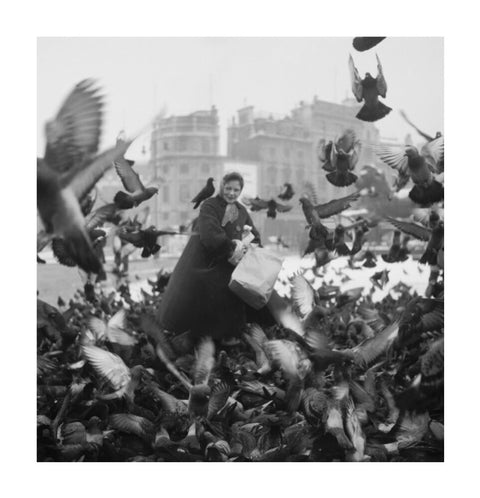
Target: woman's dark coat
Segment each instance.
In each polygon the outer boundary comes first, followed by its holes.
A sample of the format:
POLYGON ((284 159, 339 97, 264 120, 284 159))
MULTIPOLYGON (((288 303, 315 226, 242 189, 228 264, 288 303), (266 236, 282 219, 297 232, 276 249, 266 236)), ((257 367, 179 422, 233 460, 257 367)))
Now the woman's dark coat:
POLYGON ((189 330, 196 336, 209 335, 215 338, 223 338, 239 335, 246 321, 246 312, 250 310, 228 287, 234 266, 227 261, 232 254, 235 246, 233 239, 241 239, 244 225, 250 225, 255 236, 254 242, 260 243, 260 237, 245 207, 237 202, 238 218, 233 222, 228 222, 223 228, 221 225, 227 203, 222 197, 217 196, 203 202, 194 229, 197 233, 191 236, 171 276, 160 305, 159 314, 159 321, 164 328, 175 333, 180 333, 189 330))

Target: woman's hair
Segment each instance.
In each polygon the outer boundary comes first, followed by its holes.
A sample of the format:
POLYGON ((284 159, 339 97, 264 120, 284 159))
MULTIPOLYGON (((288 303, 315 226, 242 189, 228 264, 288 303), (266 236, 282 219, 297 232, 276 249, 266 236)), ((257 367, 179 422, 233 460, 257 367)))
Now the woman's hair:
POLYGON ((244 186, 244 180, 241 174, 237 172, 230 172, 225 175, 222 179, 222 185, 224 185, 229 182, 232 181, 238 181, 240 184, 242 190, 244 186))

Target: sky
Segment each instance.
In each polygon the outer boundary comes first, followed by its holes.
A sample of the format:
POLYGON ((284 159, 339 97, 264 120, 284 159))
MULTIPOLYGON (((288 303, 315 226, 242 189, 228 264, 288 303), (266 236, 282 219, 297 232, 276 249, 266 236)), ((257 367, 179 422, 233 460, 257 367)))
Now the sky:
MULTIPOLYGON (((56 115, 63 100, 76 83, 85 78, 95 78, 106 96, 106 103, 102 147, 110 146, 121 128, 132 135, 143 129, 161 109, 168 115, 180 115, 217 106, 220 120, 220 153, 226 154, 226 129, 237 110, 246 105, 253 105, 255 109, 285 116, 301 101, 311 102, 315 94, 322 100, 339 103, 347 97, 352 98, 348 59, 351 53, 362 78, 368 72, 377 75, 376 53, 380 58, 388 88, 384 103, 394 110, 375 124, 383 137, 403 139, 407 133, 413 133, 414 142, 420 139, 397 113, 402 108, 417 126, 431 135, 443 129, 444 82, 443 37, 388 37, 373 49, 360 54, 352 46, 352 38, 250 37, 224 38, 216 37, 134 38, 43 37, 37 39, 37 154, 42 155, 45 146, 44 124, 56 115)), ((140 159, 143 145, 149 146, 149 133, 144 133, 131 147, 132 159, 140 159)))

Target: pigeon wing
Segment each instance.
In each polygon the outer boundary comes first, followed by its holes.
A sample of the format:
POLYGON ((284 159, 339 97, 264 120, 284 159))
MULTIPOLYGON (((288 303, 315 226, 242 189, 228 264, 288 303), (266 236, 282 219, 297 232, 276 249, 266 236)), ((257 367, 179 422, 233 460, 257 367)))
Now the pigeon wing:
POLYGON ((89 214, 85 219, 85 226, 87 230, 90 230, 101 226, 108 221, 112 221, 118 210, 117 206, 113 203, 102 206, 89 214))
POLYGON ((301 274, 296 274, 292 280, 292 289, 291 293, 293 302, 296 310, 297 310, 302 318, 308 315, 312 311, 315 304, 315 291, 309 282, 301 274))
POLYGON ((117 413, 110 416, 108 420, 109 426, 115 429, 129 434, 133 434, 145 440, 145 439, 149 440, 153 439, 155 432, 155 426, 151 421, 143 417, 128 413, 117 413))
POLYGON ((333 200, 327 203, 314 206, 314 208, 318 214, 320 218, 327 218, 334 215, 339 213, 350 207, 351 203, 356 200, 360 197, 360 192, 356 192, 345 197, 333 200))
POLYGON ((131 379, 130 371, 121 358, 115 354, 106 351, 95 346, 82 346, 82 351, 86 359, 93 367, 98 375, 107 380, 116 391, 126 386, 131 379))
POLYGON ((444 159, 444 137, 440 135, 440 137, 429 142, 424 145, 421 150, 421 154, 424 156, 428 163, 435 172, 437 172, 437 164, 444 159))
POLYGON ((124 187, 128 192, 133 193, 139 192, 144 190, 144 187, 142 183, 138 174, 132 169, 133 161, 129 161, 122 157, 115 161, 115 169, 117 173, 121 180, 124 187))
POLYGON ((91 316, 88 320, 88 327, 95 335, 96 340, 101 340, 105 338, 107 330, 107 326, 104 321, 97 317, 93 316, 91 316))
POLYGON ((230 389, 227 383, 223 382, 217 384, 212 388, 209 401, 208 408, 207 419, 209 419, 221 410, 226 404, 230 394, 230 389))
POLYGON ((108 322, 107 333, 108 341, 116 343, 125 346, 131 346, 137 343, 136 339, 125 331, 126 327, 126 312, 122 307, 118 312, 113 315, 108 322))
POLYGON ((352 91, 357 101, 361 102, 363 98, 363 92, 362 81, 360 77, 359 73, 354 63, 352 56, 350 54, 349 59, 349 66, 351 82, 352 87, 352 91))
POLYGON ((377 91, 380 96, 384 98, 386 97, 387 88, 387 84, 384 76, 382 67, 381 63, 377 54, 376 53, 377 64, 378 74, 376 79, 376 83, 377 91))
POLYGON ((427 228, 417 224, 403 221, 388 217, 386 218, 391 224, 404 233, 412 236, 419 240, 426 241, 430 240, 431 234, 431 230, 427 228))
POLYGON ((144 237, 143 236, 141 231, 133 232, 125 232, 121 231, 118 235, 119 235, 120 239, 133 245, 138 248, 143 248, 144 237))
POLYGON ((51 245, 53 253, 59 263, 65 266, 69 267, 73 267, 77 266, 77 262, 71 255, 68 251, 67 247, 64 240, 60 238, 53 238, 51 245))
POLYGON ((386 327, 372 338, 367 339, 352 349, 356 363, 364 367, 369 365, 390 348, 398 336, 399 326, 399 322, 396 321, 386 327))
POLYGON ((68 171, 82 163, 97 152, 101 135, 103 115, 103 98, 98 94, 99 89, 93 88, 94 80, 86 79, 77 84, 67 97, 54 120, 47 123, 45 129, 47 142, 44 159, 49 167, 60 173, 68 171))
POLYGON ((390 147, 386 146, 377 146, 373 145, 372 148, 375 154, 385 163, 389 166, 398 171, 404 174, 408 172, 408 159, 403 150, 401 151, 396 151, 390 147))
POLYGON ((277 202, 276 203, 276 210, 279 212, 287 212, 291 210, 293 206, 289 205, 284 205, 277 202))
POLYGON ((94 160, 85 165, 81 165, 69 174, 66 183, 69 183, 77 199, 81 199, 91 190, 104 174, 109 169, 117 159, 121 158, 132 142, 127 142, 117 141, 116 145, 96 156, 94 160))
POLYGON ((214 366, 214 359, 215 347, 213 341, 210 337, 205 337, 200 343, 196 352, 196 359, 194 375, 194 384, 207 384, 212 370, 214 366))

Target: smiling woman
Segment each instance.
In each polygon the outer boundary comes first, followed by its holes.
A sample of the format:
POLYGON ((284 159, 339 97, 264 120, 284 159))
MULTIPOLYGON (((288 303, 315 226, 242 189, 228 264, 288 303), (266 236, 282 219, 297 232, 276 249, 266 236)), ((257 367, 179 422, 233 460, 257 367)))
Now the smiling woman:
POLYGON ((260 237, 246 209, 237 200, 243 188, 244 182, 243 177, 237 173, 230 173, 223 178, 218 196, 203 201, 199 216, 194 225, 195 234, 191 236, 174 270, 161 303, 159 313, 159 320, 163 327, 172 332, 179 333, 189 330, 196 336, 210 335, 216 339, 238 336, 246 322, 247 315, 255 314, 255 310, 251 309, 229 290, 228 285, 235 266, 243 255, 246 249, 241 240, 244 226, 249 225, 254 236, 253 243, 260 244, 260 237))

